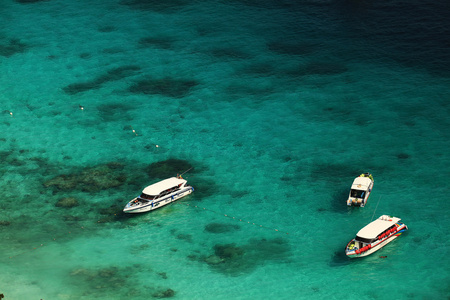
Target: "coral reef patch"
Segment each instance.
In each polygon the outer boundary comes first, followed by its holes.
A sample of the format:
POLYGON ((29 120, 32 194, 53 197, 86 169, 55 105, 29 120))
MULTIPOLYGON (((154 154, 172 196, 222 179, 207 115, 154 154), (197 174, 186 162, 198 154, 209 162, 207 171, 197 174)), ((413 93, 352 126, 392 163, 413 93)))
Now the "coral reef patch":
POLYGON ((179 79, 168 77, 158 79, 150 78, 142 79, 129 87, 129 91, 136 94, 154 94, 166 96, 168 97, 179 98, 183 97, 189 94, 192 88, 199 84, 196 80, 179 79))
POLYGON ((9 57, 15 54, 25 52, 28 48, 29 46, 18 39, 9 39, 5 41, 4 41, 0 39, 0 56, 9 57))
MULTIPOLYGON (((83 297, 90 298, 115 299, 118 293, 127 295, 129 299, 149 299, 149 295, 154 298, 169 298, 175 296, 175 291, 170 288, 151 286, 146 286, 148 281, 135 276, 135 274, 143 271, 139 264, 121 268, 114 266, 93 269, 87 268, 78 268, 71 271, 69 278, 72 284, 81 285, 85 285, 83 297), (145 289, 134 289, 135 283, 145 287, 145 289)), ((155 280, 161 277, 160 273, 166 276, 164 272, 156 273, 151 272, 149 275, 155 280)))
POLYGON ((125 167, 119 163, 111 163, 109 164, 101 165, 93 167, 87 167, 78 173, 66 175, 65 174, 57 176, 44 182, 44 186, 47 188, 52 188, 56 191, 70 191, 74 189, 78 189, 87 192, 97 192, 101 190, 117 187, 123 184, 127 178, 125 173, 118 173, 117 170, 125 167))
POLYGON ((131 65, 127 65, 108 70, 106 73, 100 75, 91 80, 92 81, 74 83, 70 84, 63 88, 63 89, 66 94, 73 95, 87 91, 101 88, 102 85, 108 82, 114 81, 118 81, 127 77, 135 75, 141 68, 139 66, 131 65))
POLYGON ((58 202, 54 205, 57 207, 70 208, 74 207, 79 206, 79 203, 77 199, 73 197, 64 197, 57 201, 58 202))
POLYGON ((194 254, 189 255, 187 259, 203 262, 209 265, 212 269, 225 275, 236 276, 251 272, 256 268, 268 260, 283 262, 287 262, 290 254, 290 248, 287 242, 281 238, 277 238, 273 239, 251 239, 248 244, 239 246, 235 243, 227 244, 216 244, 213 248, 213 254, 198 256, 194 254))
POLYGON ((153 294, 152 296, 156 298, 169 298, 175 296, 175 291, 169 288, 170 289, 162 290, 158 291, 154 293, 153 294))

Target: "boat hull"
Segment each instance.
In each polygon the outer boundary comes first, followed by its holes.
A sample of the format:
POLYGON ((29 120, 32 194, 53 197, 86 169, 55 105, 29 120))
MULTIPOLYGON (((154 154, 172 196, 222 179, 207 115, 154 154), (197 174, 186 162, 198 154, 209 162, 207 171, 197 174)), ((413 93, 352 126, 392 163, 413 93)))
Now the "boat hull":
POLYGON ((348 244, 346 248, 346 254, 349 258, 353 258, 364 257, 369 255, 379 250, 397 238, 404 232, 408 229, 406 225, 403 224, 404 227, 392 235, 380 241, 375 242, 370 244, 370 249, 361 253, 357 253, 357 251, 355 250, 349 250, 349 245, 353 242, 355 242, 355 239, 351 240, 348 244))
POLYGON ((135 198, 128 203, 124 209, 124 213, 142 213, 151 211, 160 208, 164 206, 180 199, 190 194, 194 191, 194 187, 188 186, 182 190, 168 195, 160 199, 155 200, 151 201, 147 201, 146 203, 138 202, 138 204, 134 204, 137 199, 139 198, 135 198))

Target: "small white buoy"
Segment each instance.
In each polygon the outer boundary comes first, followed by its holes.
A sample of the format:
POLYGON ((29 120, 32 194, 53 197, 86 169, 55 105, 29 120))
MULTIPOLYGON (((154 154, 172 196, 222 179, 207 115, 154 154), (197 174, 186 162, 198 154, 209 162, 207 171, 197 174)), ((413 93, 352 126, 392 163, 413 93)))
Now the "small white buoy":
POLYGON ((132 126, 130 126, 132 130, 132 132, 136 135, 134 136, 138 136, 138 135, 132 126))
POLYGON ((156 148, 159 148, 159 145, 155 145, 156 148))
POLYGON ((80 105, 79 106, 80 110, 84 110, 84 106, 80 105))

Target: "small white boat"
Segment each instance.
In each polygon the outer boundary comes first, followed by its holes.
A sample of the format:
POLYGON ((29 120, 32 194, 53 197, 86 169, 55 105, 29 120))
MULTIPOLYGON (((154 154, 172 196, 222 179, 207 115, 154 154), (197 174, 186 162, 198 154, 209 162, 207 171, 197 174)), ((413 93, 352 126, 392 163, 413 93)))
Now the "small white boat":
POLYGON ((350 206, 354 205, 357 206, 364 207, 366 204, 373 187, 374 182, 373 177, 370 173, 365 173, 354 179, 347 201, 347 205, 350 206))
POLYGON ((400 218, 393 217, 385 215, 382 215, 381 217, 365 226, 357 233, 356 237, 347 244, 345 251, 346 255, 351 258, 362 257, 372 254, 394 240, 395 239, 408 229, 406 225, 400 222, 400 218))
POLYGON ((154 210, 173 202, 183 197, 188 195, 194 191, 193 187, 187 185, 187 181, 180 176, 179 176, 166 179, 146 187, 142 192, 141 195, 135 198, 128 203, 123 210, 126 213, 140 213, 154 210))

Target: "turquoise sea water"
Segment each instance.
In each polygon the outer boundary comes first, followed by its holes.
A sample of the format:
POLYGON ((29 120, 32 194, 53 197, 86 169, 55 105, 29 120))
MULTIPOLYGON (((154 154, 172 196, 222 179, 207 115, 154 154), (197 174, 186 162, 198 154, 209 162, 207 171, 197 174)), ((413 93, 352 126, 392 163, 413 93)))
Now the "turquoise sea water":
POLYGON ((101 1, 2 1, 0 12, 0 292, 8 299, 382 299, 450 299, 448 174, 450 161, 450 97, 449 4, 444 1, 386 1, 380 5, 366 1, 183 1, 119 0, 101 1), (371 221, 373 214, 400 216, 410 230, 378 252, 366 258, 348 260, 343 248, 359 229, 371 221), (184 177, 196 189, 192 195, 152 213, 128 216, 122 213, 123 206, 147 185, 192 168, 184 177), (345 202, 353 179, 362 172, 372 172, 376 184, 365 208, 348 208, 345 202))

